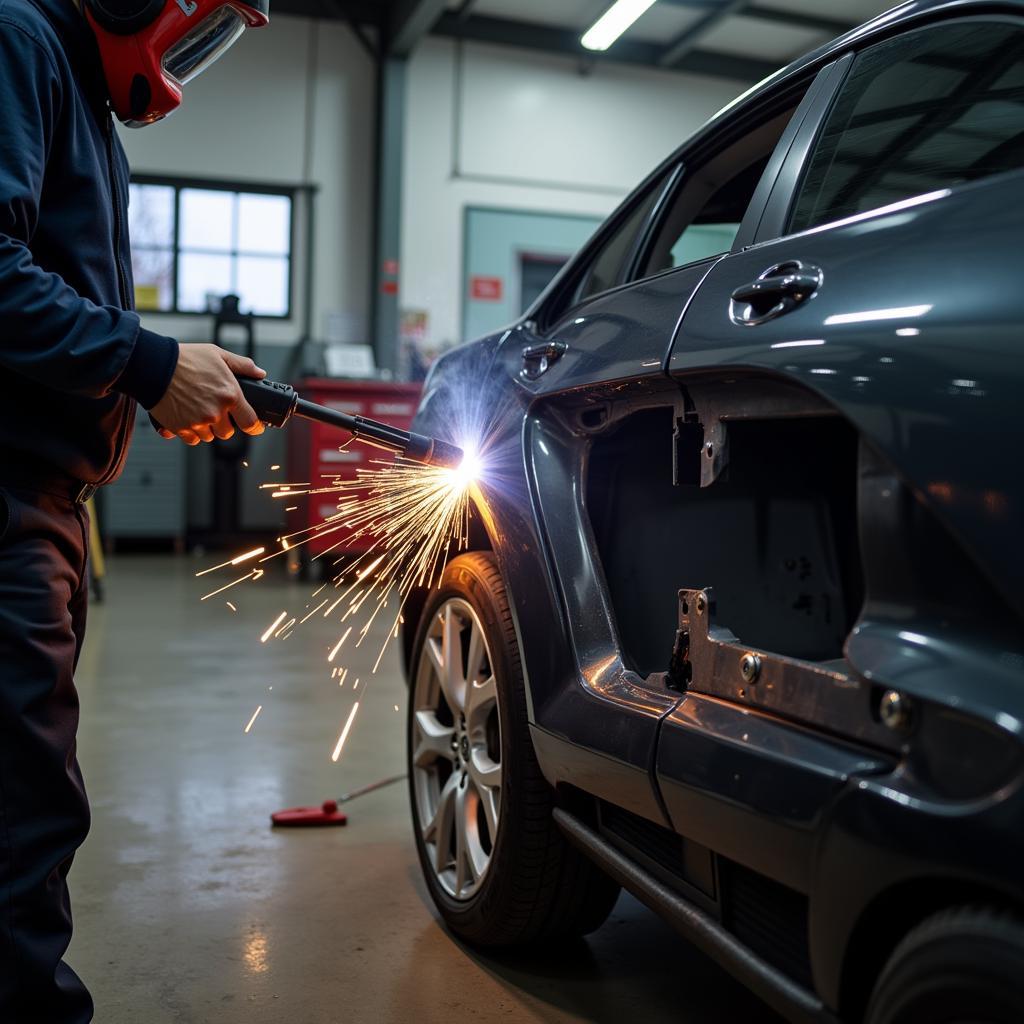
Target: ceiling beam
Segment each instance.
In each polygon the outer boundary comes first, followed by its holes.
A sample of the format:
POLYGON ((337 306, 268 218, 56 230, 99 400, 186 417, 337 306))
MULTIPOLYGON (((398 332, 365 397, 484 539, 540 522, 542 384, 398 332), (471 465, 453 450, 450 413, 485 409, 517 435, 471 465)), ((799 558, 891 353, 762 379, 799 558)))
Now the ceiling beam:
POLYGON ((824 17, 817 14, 796 12, 753 5, 743 12, 745 16, 782 25, 798 28, 813 29, 834 37, 842 35, 856 27, 858 23, 846 20, 824 17))
POLYGON ((302 16, 330 20, 341 20, 379 27, 383 24, 382 15, 387 9, 373 0, 273 0, 272 17, 279 15, 302 16))
POLYGON ((688 27, 666 46, 658 59, 659 65, 669 68, 676 67, 689 54, 694 50, 702 37, 711 29, 733 14, 741 11, 748 6, 749 0, 722 0, 713 8, 709 8, 692 25, 688 27))
POLYGON ((398 57, 407 57, 417 43, 430 32, 440 17, 447 10, 447 0, 396 0, 388 22, 388 43, 387 48, 390 55, 398 57))
MULTIPOLYGON (((471 16, 462 20, 454 12, 447 12, 434 24, 433 35, 521 48, 577 58, 590 64, 603 62, 622 63, 656 68, 665 47, 658 44, 621 38, 607 51, 599 53, 585 49, 580 42, 581 33, 577 30, 482 16, 471 16)), ((693 50, 670 70, 723 78, 743 82, 756 82, 777 70, 778 65, 773 62, 707 51, 693 50)))
MULTIPOLYGON (((857 22, 824 16, 817 13, 807 13, 763 6, 755 4, 742 12, 746 16, 778 24, 797 28, 814 29, 828 34, 833 37, 844 34, 856 26, 857 22)), ((662 0, 665 4, 709 12, 719 6, 719 0, 662 0)))

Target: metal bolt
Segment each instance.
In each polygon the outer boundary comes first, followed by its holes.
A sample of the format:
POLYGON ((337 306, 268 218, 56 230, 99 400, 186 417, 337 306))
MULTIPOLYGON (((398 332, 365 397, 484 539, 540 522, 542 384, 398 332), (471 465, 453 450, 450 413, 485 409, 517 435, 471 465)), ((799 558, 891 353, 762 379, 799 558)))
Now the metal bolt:
POLYGON ((756 653, 748 652, 741 657, 740 664, 741 675, 745 682, 750 683, 754 683, 759 675, 761 664, 761 659, 756 653))
POLYGON ((698 594, 695 604, 697 613, 699 615, 703 615, 706 608, 706 600, 704 594, 698 594))
POLYGON ((880 700, 879 709, 879 716, 883 724, 891 730, 901 732, 907 730, 910 724, 912 715, 912 702, 897 690, 891 689, 884 692, 880 700))

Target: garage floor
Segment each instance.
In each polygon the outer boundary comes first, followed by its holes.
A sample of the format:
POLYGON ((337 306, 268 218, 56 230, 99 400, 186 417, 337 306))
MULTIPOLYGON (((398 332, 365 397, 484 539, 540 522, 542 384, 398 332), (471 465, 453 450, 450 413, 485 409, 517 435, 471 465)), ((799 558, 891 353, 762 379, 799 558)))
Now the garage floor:
POLYGON ((78 930, 68 957, 97 997, 97 1024, 309 1024, 399 1022, 450 1024, 454 1021, 758 1022, 778 1019, 636 902, 623 897, 608 925, 584 942, 550 953, 498 958, 480 955, 455 942, 434 919, 418 875, 403 785, 354 801, 347 829, 271 831, 267 816, 280 807, 322 800, 403 769, 404 690, 395 650, 386 655, 338 765, 329 756, 355 696, 350 688, 355 675, 364 687, 380 639, 349 656, 345 689, 332 680, 325 658, 338 630, 317 616, 287 639, 260 644, 260 634, 282 610, 304 611, 312 588, 272 576, 201 603, 214 575, 195 580, 194 572, 217 560, 123 556, 110 563, 105 604, 94 606, 78 679, 83 705, 80 754, 93 805, 93 828, 70 876, 78 930), (258 705, 264 708, 248 735, 242 731, 258 705))

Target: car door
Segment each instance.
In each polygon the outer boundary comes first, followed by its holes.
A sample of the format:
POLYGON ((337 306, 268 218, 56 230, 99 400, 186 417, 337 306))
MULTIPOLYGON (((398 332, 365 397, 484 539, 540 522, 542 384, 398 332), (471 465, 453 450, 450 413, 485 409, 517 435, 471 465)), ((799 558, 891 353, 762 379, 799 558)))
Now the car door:
MULTIPOLYGON (((941 510, 947 523, 985 514, 985 492, 1011 493, 1019 464, 977 458, 986 441, 969 417, 952 406, 980 388, 1010 411, 1016 382, 1006 370, 1019 360, 1019 332, 1012 329, 1019 260, 1006 260, 1008 234, 1018 238, 1023 220, 1018 211, 1024 148, 1024 31, 1020 19, 1000 17, 948 18, 874 43, 847 57, 826 116, 803 126, 777 179, 752 245, 716 263, 687 308, 673 344, 668 370, 688 390, 709 377, 782 381, 845 417, 897 466, 913 466, 916 479, 965 482, 941 510), (963 347, 952 342, 970 323, 990 325, 965 364, 963 347)), ((735 652, 692 683, 684 700, 664 721, 657 758, 657 780, 675 828, 801 892, 809 890, 818 831, 830 802, 851 777, 882 769, 891 757, 864 754, 863 738, 875 749, 885 741, 868 720, 869 706, 848 703, 858 686, 856 673, 812 665, 819 686, 800 701, 748 685, 759 663, 741 661, 742 648, 723 646, 717 652, 735 652)), ((690 620, 707 649, 707 629, 690 620)), ((1020 559, 1003 547, 991 557, 1020 559)))
MULTIPOLYGON (((624 660, 585 504, 584 481, 590 431, 602 429, 623 410, 649 404, 674 406, 681 393, 665 372, 665 360, 681 315, 700 284, 742 231, 755 229, 773 178, 805 112, 808 87, 816 78, 814 69, 751 102, 737 117, 666 163, 610 221, 587 252, 560 278, 523 322, 510 331, 498 355, 501 370, 526 409, 521 438, 536 518, 542 524, 551 571, 550 587, 557 593, 571 646, 563 663, 526 645, 535 745, 548 779, 565 781, 657 821, 665 821, 649 775, 658 723, 679 699, 660 677, 645 677, 624 660), (656 267, 647 252, 664 218, 677 215, 681 204, 703 211, 702 231, 683 248, 659 254, 656 267)), ((527 636, 545 632, 546 604, 513 589, 513 600, 527 636)))

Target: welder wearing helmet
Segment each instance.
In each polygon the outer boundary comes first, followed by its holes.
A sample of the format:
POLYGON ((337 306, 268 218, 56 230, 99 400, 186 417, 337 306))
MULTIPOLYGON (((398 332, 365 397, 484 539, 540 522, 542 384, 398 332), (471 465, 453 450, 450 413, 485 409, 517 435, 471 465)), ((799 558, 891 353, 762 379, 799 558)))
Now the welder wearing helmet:
POLYGON ((62 960, 72 933, 66 874, 89 826, 89 809, 75 753, 78 701, 72 677, 83 639, 87 591, 85 499, 120 473, 139 402, 165 429, 191 445, 231 435, 233 421, 248 434, 263 430, 232 374, 263 375, 250 361, 210 345, 184 345, 143 328, 131 308, 133 291, 127 222, 128 170, 111 115, 135 127, 156 122, 181 103, 181 86, 215 60, 247 28, 267 24, 267 0, 80 0, 0 0, 0 369, 4 378, 0 408, 0 1021, 4 1024, 83 1024, 93 1018, 92 1001, 82 982, 62 960))

